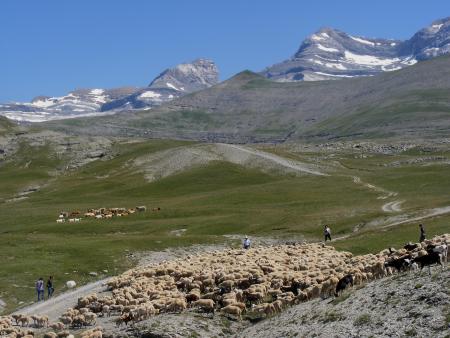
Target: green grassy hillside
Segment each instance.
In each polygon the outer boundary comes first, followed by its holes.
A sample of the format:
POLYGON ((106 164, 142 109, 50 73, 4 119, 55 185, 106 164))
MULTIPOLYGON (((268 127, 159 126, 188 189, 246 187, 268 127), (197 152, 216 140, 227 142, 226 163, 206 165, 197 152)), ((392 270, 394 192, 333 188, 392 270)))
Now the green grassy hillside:
MULTIPOLYGON (((404 200, 403 207, 405 212, 450 205, 448 171, 448 165, 437 163, 425 166, 412 164, 392 167, 386 165, 395 161, 407 161, 424 155, 414 152, 395 155, 375 155, 368 158, 357 158, 358 151, 343 151, 330 163, 320 152, 301 153, 275 148, 264 149, 290 158, 322 163, 330 175, 324 176, 281 174, 219 161, 195 167, 151 183, 146 181, 143 172, 131 165, 132 161, 141 156, 190 144, 176 141, 148 141, 135 143, 118 143, 114 145, 115 158, 106 160, 99 160, 72 171, 66 171, 59 175, 52 173, 55 168, 63 168, 68 159, 55 153, 51 146, 38 147, 22 144, 16 155, 0 167, 0 199, 0 238, 2 269, 0 277, 0 298, 7 302, 9 310, 33 298, 33 281, 40 276, 55 275, 58 292, 66 280, 73 279, 80 283, 90 281, 89 271, 99 272, 100 276, 116 274, 134 263, 126 257, 128 252, 154 250, 197 243, 222 243, 227 240, 223 235, 248 235, 280 238, 317 240, 321 238, 323 224, 331 224, 334 236, 351 235, 348 239, 336 242, 339 247, 358 253, 371 251, 417 239, 417 222, 381 231, 376 227, 365 226, 371 220, 389 216, 380 209, 386 201, 378 199, 380 193, 354 182, 353 176, 359 176, 361 180, 398 193, 395 199, 404 200), (104 207, 132 207, 146 204, 148 212, 107 220, 84 219, 81 223, 55 223, 59 212, 104 207), (40 191, 27 195, 26 199, 6 202, 31 185, 41 185, 40 191), (150 210, 156 207, 162 208, 158 213, 150 210), (185 231, 179 237, 176 231, 181 229, 185 231), (358 224, 361 231, 353 232, 358 224)), ((448 217, 442 216, 427 222, 429 235, 449 230, 448 217)), ((436 155, 448 157, 450 153, 441 151, 436 155)))

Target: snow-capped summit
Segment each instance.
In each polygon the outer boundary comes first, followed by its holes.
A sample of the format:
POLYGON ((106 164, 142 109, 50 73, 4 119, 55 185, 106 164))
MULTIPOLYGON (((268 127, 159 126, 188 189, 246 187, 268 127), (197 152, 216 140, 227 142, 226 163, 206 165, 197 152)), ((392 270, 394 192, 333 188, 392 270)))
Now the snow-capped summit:
POLYGON ((279 81, 307 81, 343 78, 374 75, 381 72, 397 70, 432 57, 450 53, 450 18, 434 21, 429 27, 421 30, 410 39, 405 41, 354 36, 332 28, 323 28, 305 39, 298 50, 291 59, 285 61, 267 68, 262 73, 269 78, 279 81))
POLYGON ((180 64, 173 68, 167 69, 154 79, 149 86, 151 88, 168 88, 180 91, 191 92, 207 88, 218 83, 218 79, 219 73, 217 67, 213 61, 208 59, 201 59, 201 58, 189 63, 180 64))
POLYGON ((171 68, 165 70, 152 81, 148 87, 142 88, 136 92, 126 97, 108 103, 102 106, 102 110, 148 109, 189 93, 207 88, 218 83, 218 71, 217 67, 213 61, 206 59, 197 59, 190 63, 183 63, 171 68))
POLYGON ((166 70, 153 80, 149 87, 139 88, 131 87, 110 89, 106 90, 98 88, 90 89, 79 89, 60 97, 38 96, 28 103, 16 103, 0 104, 0 114, 14 120, 36 122, 85 116, 89 116, 110 114, 124 110, 150 108, 192 92, 206 88, 218 82, 218 70, 213 61, 205 59, 198 59, 190 63, 184 63, 166 70))
POLYGON ((101 109, 102 105, 109 101, 118 99, 129 95, 137 90, 137 88, 130 88, 126 87, 107 90, 101 89, 79 89, 71 92, 64 96, 57 97, 39 96, 32 99, 30 103, 10 103, 0 105, 0 114, 14 120, 22 121, 37 122, 83 116, 98 115, 101 109))

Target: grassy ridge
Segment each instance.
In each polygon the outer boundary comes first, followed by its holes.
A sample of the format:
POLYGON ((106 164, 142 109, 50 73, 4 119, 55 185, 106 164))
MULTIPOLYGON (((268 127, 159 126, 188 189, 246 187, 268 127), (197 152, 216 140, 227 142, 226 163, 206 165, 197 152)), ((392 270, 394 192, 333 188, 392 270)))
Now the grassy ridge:
MULTIPOLYGON (((381 210, 382 201, 377 199, 379 193, 354 183, 351 176, 357 174, 364 180, 398 192, 398 199, 406 199, 405 205, 413 210, 423 204, 427 207, 450 205, 447 192, 450 187, 446 179, 446 167, 438 165, 421 168, 413 165, 394 168, 381 165, 398 159, 415 158, 417 154, 394 157, 375 157, 357 160, 352 154, 340 154, 341 167, 328 177, 271 174, 225 162, 213 162, 206 166, 196 167, 151 183, 145 181, 143 174, 132 165, 133 159, 143 155, 188 144, 184 142, 166 141, 150 141, 141 143, 116 144, 115 151, 119 155, 110 160, 92 162, 78 170, 54 177, 48 172, 63 165, 67 159, 56 156, 50 147, 37 148, 23 145, 14 160, 0 167, 1 198, 6 199, 32 183, 47 183, 42 189, 23 201, 0 204, 0 239, 2 267, 0 278, 0 297, 8 302, 8 310, 17 307, 21 301, 28 301, 34 297, 33 282, 39 276, 55 275, 58 291, 63 282, 70 279, 83 283, 89 280, 88 272, 108 270, 106 275, 118 273, 133 263, 126 256, 127 250, 134 251, 154 250, 195 243, 223 242, 226 234, 248 234, 252 236, 278 236, 290 238, 320 239, 323 224, 331 223, 334 235, 351 233, 354 226, 384 215, 381 210), (132 207, 146 204, 149 208, 162 207, 160 212, 148 212, 110 220, 84 220, 80 223, 57 224, 55 220, 60 210, 83 210, 102 207, 132 207), (176 236, 173 231, 186 229, 182 236, 176 236), (423 195, 417 194, 418 183, 422 188, 423 195)), ((400 226, 387 231, 393 236, 388 236, 373 229, 363 229, 362 233, 338 243, 339 247, 360 253, 415 239, 417 227, 400 226)), ((446 229, 446 223, 436 219, 429 231, 440 232, 446 229)), ((302 154, 312 162, 318 154, 302 154)))

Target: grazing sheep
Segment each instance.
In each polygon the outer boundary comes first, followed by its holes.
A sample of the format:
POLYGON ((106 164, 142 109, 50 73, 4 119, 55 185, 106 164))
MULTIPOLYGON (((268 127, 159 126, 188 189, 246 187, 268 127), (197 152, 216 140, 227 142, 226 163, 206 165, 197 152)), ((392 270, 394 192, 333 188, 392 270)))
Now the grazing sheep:
POLYGON ((212 312, 214 315, 215 309, 215 304, 213 300, 211 299, 201 299, 192 303, 192 307, 200 308, 202 310, 206 312, 212 312))
POLYGON ((66 287, 69 289, 75 288, 76 286, 76 282, 71 280, 72 281, 67 281, 66 283, 66 287))
POLYGON ((64 330, 65 326, 65 324, 64 323, 60 321, 60 322, 51 323, 49 326, 51 328, 56 331, 60 331, 64 330))
POLYGON ((30 321, 31 318, 27 316, 24 316, 24 315, 19 318, 18 317, 18 321, 22 327, 27 326, 29 325, 30 321))
MULTIPOLYGON (((206 312, 219 310, 224 314, 240 319, 243 312, 251 308, 261 309, 265 316, 270 316, 289 306, 318 297, 325 298, 339 293, 350 285, 356 285, 383 277, 392 269, 400 271, 414 264, 420 265, 420 259, 414 263, 413 259, 427 255, 426 244, 441 245, 450 239, 450 235, 444 235, 416 246, 412 245, 398 250, 384 250, 376 254, 354 256, 350 253, 338 251, 331 246, 324 246, 315 243, 290 245, 290 244, 251 248, 247 250, 233 249, 188 255, 180 259, 136 267, 110 279, 106 284, 111 294, 102 298, 91 295, 79 299, 77 306, 78 310, 70 310, 64 315, 72 321, 69 325, 78 326, 76 319, 82 313, 96 313, 103 316, 121 316, 116 320, 117 326, 133 321, 140 321, 158 313, 167 312, 179 313, 185 311, 188 305, 206 312)), ((126 209, 122 211, 118 208, 91 211, 97 214, 125 215, 126 209)), ((82 325, 87 325, 90 319, 85 317, 82 325)))
POLYGON ((227 306, 222 308, 221 311, 221 312, 225 314, 234 316, 240 321, 242 320, 241 313, 242 315, 242 310, 238 307, 233 305, 229 305, 227 306))
POLYGON ((58 338, 58 335, 54 332, 46 332, 48 333, 44 333, 43 338, 58 338))

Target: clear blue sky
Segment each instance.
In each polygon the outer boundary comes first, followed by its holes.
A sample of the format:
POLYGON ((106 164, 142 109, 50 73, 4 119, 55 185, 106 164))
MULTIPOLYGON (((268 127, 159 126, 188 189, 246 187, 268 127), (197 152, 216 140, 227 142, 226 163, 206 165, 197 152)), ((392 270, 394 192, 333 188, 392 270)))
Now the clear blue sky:
POLYGON ((165 68, 200 57, 212 58, 219 66, 222 80, 244 69, 258 71, 269 65, 283 60, 293 55, 305 37, 323 26, 334 27, 356 35, 404 39, 408 38, 419 29, 442 17, 450 16, 450 0, 423 1, 411 0, 342 1, 330 0, 309 1, 281 0, 274 1, 252 0, 154 0, 0 0, 0 102, 28 100, 37 95, 63 95, 75 88, 95 87, 106 88, 121 86, 145 86, 165 68))

